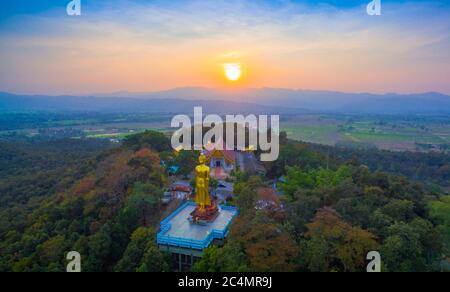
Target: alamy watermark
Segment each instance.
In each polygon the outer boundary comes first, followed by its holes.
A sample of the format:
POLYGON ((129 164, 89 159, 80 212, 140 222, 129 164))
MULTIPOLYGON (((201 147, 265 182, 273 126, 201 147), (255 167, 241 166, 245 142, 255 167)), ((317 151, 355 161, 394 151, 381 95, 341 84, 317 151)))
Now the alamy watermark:
POLYGON ((368 253, 366 259, 370 261, 367 266, 367 272, 372 273, 377 273, 381 272, 381 256, 379 252, 377 251, 372 251, 368 253))
MULTIPOLYGON (((72 16, 81 16, 81 0, 73 0, 68 3, 66 8, 67 14, 67 15, 72 16)), ((381 11, 382 9, 381 0, 371 0, 367 6, 367 14, 371 16, 380 16, 382 12, 381 11)))
POLYGON ((81 0, 71 0, 67 5, 66 9, 67 15, 72 16, 80 16, 81 14, 81 0))
POLYGON ((173 118, 170 126, 174 128, 179 128, 173 135, 171 141, 172 148, 176 150, 206 150, 210 151, 214 149, 219 150, 238 150, 240 151, 260 149, 262 152, 261 157, 261 161, 274 161, 278 159, 280 147, 279 144, 279 138, 280 128, 278 115, 272 115, 269 120, 268 115, 249 115, 244 117, 243 115, 226 115, 225 121, 218 115, 208 115, 203 119, 203 111, 202 107, 194 107, 194 120, 192 124, 190 116, 184 115, 178 115, 173 118), (210 129, 203 135, 204 128, 210 129))
POLYGON ((80 253, 75 251, 72 251, 67 254, 66 259, 67 260, 70 262, 67 264, 66 271, 72 273, 77 273, 81 272, 81 257, 80 253))
POLYGON ((372 0, 367 6, 367 14, 371 16, 381 16, 382 10, 381 0, 372 0))

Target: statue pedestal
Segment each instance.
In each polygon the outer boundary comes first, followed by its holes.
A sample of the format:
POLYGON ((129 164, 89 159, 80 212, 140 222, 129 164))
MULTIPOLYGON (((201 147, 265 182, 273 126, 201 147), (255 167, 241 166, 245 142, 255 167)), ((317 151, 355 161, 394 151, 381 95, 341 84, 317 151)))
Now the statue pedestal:
POLYGON ((207 207, 206 206, 204 210, 201 210, 199 206, 193 211, 190 215, 189 221, 193 224, 205 225, 212 222, 217 218, 219 214, 219 210, 215 201, 213 201, 211 206, 207 207))

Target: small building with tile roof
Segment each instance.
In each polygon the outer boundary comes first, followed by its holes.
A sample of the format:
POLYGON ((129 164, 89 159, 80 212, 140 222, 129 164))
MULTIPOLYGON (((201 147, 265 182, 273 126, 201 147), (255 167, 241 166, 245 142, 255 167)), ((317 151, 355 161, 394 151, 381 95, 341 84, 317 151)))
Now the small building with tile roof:
POLYGON ((205 151, 206 162, 209 166, 211 170, 211 176, 217 179, 224 179, 229 176, 229 175, 236 167, 236 152, 232 150, 222 150, 214 149, 211 151, 205 151))

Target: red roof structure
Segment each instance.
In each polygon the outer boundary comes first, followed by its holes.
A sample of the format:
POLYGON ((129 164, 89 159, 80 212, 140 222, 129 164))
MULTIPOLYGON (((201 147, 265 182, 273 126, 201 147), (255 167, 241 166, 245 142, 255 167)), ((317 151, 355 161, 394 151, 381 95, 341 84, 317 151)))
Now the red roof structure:
POLYGON ((220 159, 223 157, 228 164, 233 164, 233 166, 236 162, 236 156, 235 151, 231 150, 219 150, 215 149, 211 151, 205 151, 205 154, 207 163, 210 163, 212 158, 220 159))
POLYGON ((171 187, 171 191, 180 192, 190 193, 192 192, 192 188, 188 186, 179 185, 175 185, 171 187))

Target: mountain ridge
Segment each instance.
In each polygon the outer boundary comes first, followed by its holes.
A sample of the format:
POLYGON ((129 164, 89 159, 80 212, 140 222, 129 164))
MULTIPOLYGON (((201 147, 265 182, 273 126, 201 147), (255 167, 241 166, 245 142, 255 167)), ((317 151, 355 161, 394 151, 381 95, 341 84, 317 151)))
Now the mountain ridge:
POLYGON ((141 111, 183 112, 196 105, 204 106, 214 112, 281 112, 301 112, 373 114, 450 114, 450 96, 436 92, 432 92, 408 94, 388 93, 384 94, 362 93, 346 93, 335 91, 319 91, 299 89, 267 88, 231 88, 227 89, 194 87, 184 87, 162 91, 145 93, 123 91, 112 93, 100 93, 83 96, 65 95, 56 96, 40 95, 18 95, 0 91, 0 110, 67 110, 72 111, 87 110, 110 111, 141 111))

